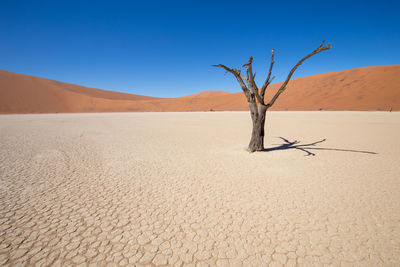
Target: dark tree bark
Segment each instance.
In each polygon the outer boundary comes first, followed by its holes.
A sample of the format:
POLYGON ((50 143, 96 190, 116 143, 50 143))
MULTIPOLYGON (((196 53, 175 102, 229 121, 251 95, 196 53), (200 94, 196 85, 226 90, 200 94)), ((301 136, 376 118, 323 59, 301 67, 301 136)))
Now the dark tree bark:
POLYGON ((224 68, 226 72, 232 73, 240 85, 249 105, 252 122, 252 133, 250 142, 247 149, 251 152, 260 151, 264 151, 264 142, 265 120, 266 111, 271 107, 286 88, 294 72, 305 60, 318 53, 331 48, 330 44, 324 46, 324 42, 322 42, 320 46, 299 61, 290 71, 286 79, 271 100, 267 103, 264 101, 265 91, 275 77, 271 77, 272 70, 274 63, 274 48, 272 51, 271 60, 268 75, 262 87, 258 88, 254 79, 255 75, 252 70, 252 63, 253 59, 251 56, 247 64, 243 65, 246 71, 246 76, 242 74, 240 70, 233 68, 232 69, 221 64, 211 66, 224 68))

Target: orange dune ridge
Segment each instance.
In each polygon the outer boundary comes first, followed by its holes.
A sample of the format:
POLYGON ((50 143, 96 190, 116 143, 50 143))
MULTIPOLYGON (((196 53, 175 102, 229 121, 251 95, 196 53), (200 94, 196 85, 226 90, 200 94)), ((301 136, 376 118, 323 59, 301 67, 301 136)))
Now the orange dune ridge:
MULTIPOLYGON (((0 70, 0 113, 6 114, 15 113, 56 113, 101 112, 157 111, 172 111, 247 110, 248 108, 245 98, 242 93, 232 93, 221 91, 206 91, 191 95, 175 98, 159 98, 109 91, 86 87, 0 70)), ((400 110, 400 65, 365 67, 349 70, 326 73, 299 78, 291 80, 286 90, 271 109, 278 110, 400 110)), ((270 99, 282 83, 272 84, 267 90, 266 101, 270 99)))

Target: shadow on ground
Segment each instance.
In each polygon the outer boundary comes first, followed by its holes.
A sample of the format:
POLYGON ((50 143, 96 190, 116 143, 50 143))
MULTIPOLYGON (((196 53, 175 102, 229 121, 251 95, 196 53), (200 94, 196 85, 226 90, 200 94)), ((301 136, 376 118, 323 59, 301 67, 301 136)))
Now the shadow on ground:
POLYGON ((282 137, 278 138, 282 139, 285 143, 275 147, 265 149, 264 151, 267 152, 279 150, 298 149, 308 154, 304 155, 305 156, 315 156, 315 154, 308 150, 327 150, 345 152, 365 153, 368 154, 377 154, 379 153, 367 151, 354 150, 342 149, 334 148, 314 147, 318 144, 322 143, 326 141, 326 139, 322 139, 322 140, 311 143, 305 144, 301 144, 299 143, 301 142, 296 140, 292 142, 282 137))

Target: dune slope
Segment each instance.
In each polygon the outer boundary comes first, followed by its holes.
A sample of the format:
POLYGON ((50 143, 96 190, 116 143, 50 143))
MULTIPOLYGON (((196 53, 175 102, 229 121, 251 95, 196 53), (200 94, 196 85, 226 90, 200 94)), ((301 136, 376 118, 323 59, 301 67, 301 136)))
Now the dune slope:
MULTIPOLYGON (((289 84, 287 89, 280 97, 273 108, 276 110, 315 110, 319 109, 330 110, 391 110, 400 110, 400 65, 388 65, 384 66, 363 67, 350 70, 333 72, 304 77, 292 80, 289 84)), ((278 89, 279 84, 272 85, 267 97, 272 97, 272 93, 278 89)))
MULTIPOLYGON (((135 111, 197 111, 220 110, 248 110, 247 103, 242 93, 232 93, 221 91, 207 91, 187 96, 176 98, 159 98, 109 91, 86 87, 0 70, 0 113, 37 113, 78 112, 112 112, 135 111)), ((400 65, 388 65, 385 66, 364 67, 350 70, 333 72, 304 77, 292 80, 286 90, 271 109, 276 110, 400 110, 400 65)), ((268 89, 266 99, 270 99, 282 83, 274 84, 268 89)))

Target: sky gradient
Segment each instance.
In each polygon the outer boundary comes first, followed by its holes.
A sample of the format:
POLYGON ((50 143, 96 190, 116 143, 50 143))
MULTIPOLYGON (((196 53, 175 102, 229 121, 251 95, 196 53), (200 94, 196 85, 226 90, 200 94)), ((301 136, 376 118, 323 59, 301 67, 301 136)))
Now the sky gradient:
POLYGON ((397 1, 192 1, 32 1, 1 0, 0 5, 0 69, 97 88, 160 97, 175 97, 207 90, 222 90, 239 93, 240 87, 231 75, 224 76, 224 71, 209 65, 221 63, 231 67, 239 67, 248 62, 249 55, 254 57, 254 69, 257 74, 256 80, 260 87, 265 79, 272 47, 276 49, 274 74, 276 82, 282 81, 295 63, 318 46, 323 39, 332 44, 332 49, 316 55, 304 63, 295 74, 293 78, 366 66, 400 64, 400 21, 398 13, 400 5, 397 1))

